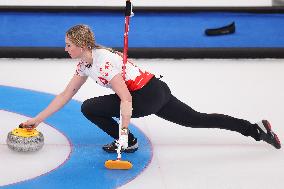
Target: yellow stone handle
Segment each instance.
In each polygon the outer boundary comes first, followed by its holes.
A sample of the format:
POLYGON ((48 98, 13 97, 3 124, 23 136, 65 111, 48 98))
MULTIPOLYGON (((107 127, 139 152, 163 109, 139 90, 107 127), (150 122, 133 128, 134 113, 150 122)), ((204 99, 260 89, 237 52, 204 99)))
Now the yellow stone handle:
POLYGON ((39 132, 35 129, 29 129, 23 128, 20 124, 19 128, 14 129, 12 132, 13 135, 21 137, 29 137, 38 136, 39 134, 39 132))

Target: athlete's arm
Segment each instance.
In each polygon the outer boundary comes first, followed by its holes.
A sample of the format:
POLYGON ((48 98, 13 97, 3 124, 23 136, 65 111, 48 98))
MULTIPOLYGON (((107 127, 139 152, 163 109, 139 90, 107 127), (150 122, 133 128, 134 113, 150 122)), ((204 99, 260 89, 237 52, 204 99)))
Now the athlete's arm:
POLYGON ((87 78, 86 76, 82 76, 74 75, 64 90, 64 91, 57 95, 47 107, 35 117, 23 123, 23 127, 25 127, 32 126, 33 128, 37 126, 48 117, 60 109, 75 95, 82 85, 86 82, 87 78))
MULTIPOLYGON (((121 101, 121 110, 124 109, 125 105, 130 105, 129 110, 131 107, 131 112, 132 110, 132 97, 123 79, 121 74, 118 74, 112 78, 110 82, 111 86, 114 91, 119 97, 121 101)), ((122 128, 128 128, 128 125, 130 121, 131 115, 128 115, 127 111, 126 112, 126 114, 122 112, 121 111, 122 116, 122 128)), ((128 108, 126 106, 126 111, 128 108)))

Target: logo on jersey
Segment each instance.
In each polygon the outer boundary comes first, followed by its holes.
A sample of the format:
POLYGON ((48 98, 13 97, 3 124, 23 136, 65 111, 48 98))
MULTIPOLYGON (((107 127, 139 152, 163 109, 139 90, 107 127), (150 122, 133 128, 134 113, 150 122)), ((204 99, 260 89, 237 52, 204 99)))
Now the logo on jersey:
POLYGON ((99 70, 100 70, 100 74, 104 77, 108 77, 112 71, 113 70, 113 66, 110 62, 106 62, 105 64, 101 66, 99 70))
POLYGON ((81 74, 84 70, 84 64, 82 60, 77 64, 76 74, 75 72, 76 75, 81 75, 81 74))
POLYGON ((108 82, 105 78, 101 77, 98 77, 98 78, 102 84, 103 83, 104 85, 108 84, 108 82))

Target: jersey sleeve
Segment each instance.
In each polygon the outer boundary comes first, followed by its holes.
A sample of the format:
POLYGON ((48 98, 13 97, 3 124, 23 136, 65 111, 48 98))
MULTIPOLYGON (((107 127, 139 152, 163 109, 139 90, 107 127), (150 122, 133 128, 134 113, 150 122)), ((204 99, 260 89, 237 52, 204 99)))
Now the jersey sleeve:
POLYGON ((84 71, 85 69, 85 64, 84 66, 83 62, 80 61, 77 65, 75 72, 75 75, 82 76, 87 76, 84 71))

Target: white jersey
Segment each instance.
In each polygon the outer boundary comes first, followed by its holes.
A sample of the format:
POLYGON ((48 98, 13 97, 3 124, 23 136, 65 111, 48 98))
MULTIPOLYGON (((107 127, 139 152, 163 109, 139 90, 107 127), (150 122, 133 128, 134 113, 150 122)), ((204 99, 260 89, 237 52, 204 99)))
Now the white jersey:
MULTIPOLYGON (((107 49, 102 48, 100 49, 96 49, 92 51, 93 64, 89 64, 81 60, 78 64, 75 74, 81 76, 89 76, 97 83, 102 86, 106 87, 111 88, 110 81, 112 78, 118 74, 122 74, 123 59, 120 53, 108 51, 107 49)), ((125 73, 125 77, 124 79, 129 90, 134 91, 143 87, 154 75, 148 72, 142 70, 131 62, 129 60, 126 64, 125 73)))

